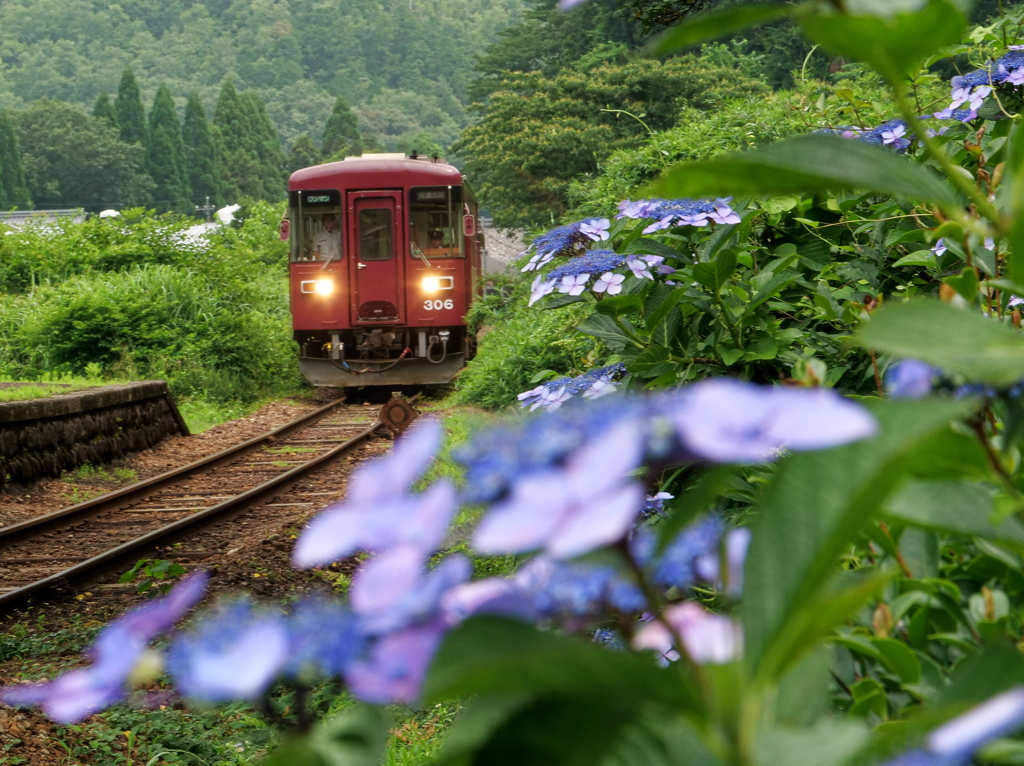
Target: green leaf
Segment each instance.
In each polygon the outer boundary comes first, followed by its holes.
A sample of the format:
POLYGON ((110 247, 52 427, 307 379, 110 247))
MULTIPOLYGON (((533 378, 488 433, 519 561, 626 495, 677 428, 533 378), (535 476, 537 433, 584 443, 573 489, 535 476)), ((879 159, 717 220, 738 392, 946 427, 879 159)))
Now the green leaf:
POLYGON ((670 360, 670 350, 664 346, 657 345, 649 348, 639 355, 628 364, 629 372, 644 378, 654 378, 674 370, 675 366, 670 360))
POLYGON ((675 671, 658 667, 651 658, 602 648, 585 641, 538 630, 519 621, 494 617, 476 617, 468 620, 448 634, 425 680, 424 698, 435 700, 482 692, 552 694, 605 697, 621 701, 660 703, 669 707, 683 709, 697 707, 696 698, 681 676, 675 671))
POLYGON ((689 766, 719 766, 723 763, 710 751, 706 742, 685 718, 652 712, 639 717, 624 728, 622 736, 611 750, 596 762, 596 766, 678 766, 682 764, 689 766))
POLYGON ((910 481, 888 500, 885 507, 885 514, 907 523, 924 528, 973 536, 1010 544, 1020 551, 1024 551, 1024 524, 1012 517, 993 524, 991 520, 996 489, 988 484, 963 481, 910 481))
POLYGON ((1024 284, 1024 130, 1019 121, 1014 126, 1008 140, 1008 155, 1005 163, 1003 178, 999 186, 999 197, 1003 210, 1011 222, 1011 226, 1008 238, 1007 275, 1010 281, 1019 284, 1024 284))
POLYGON ((675 165, 645 192, 653 196, 674 197, 710 197, 738 195, 803 193, 861 189, 945 204, 956 204, 956 197, 950 186, 930 170, 908 159, 872 145, 828 135, 810 134, 768 145, 754 150, 705 161, 675 165))
POLYGON ((736 468, 729 465, 720 465, 708 469, 687 487, 684 492, 673 500, 667 502, 666 507, 668 518, 658 525, 659 538, 658 551, 663 551, 682 529, 708 508, 714 501, 727 490, 736 472, 736 468))
POLYGON ((746 659, 763 682, 770 682, 809 649, 809 636, 826 629, 829 619, 845 619, 844 608, 854 608, 878 586, 874 581, 860 581, 837 592, 833 590, 837 563, 842 552, 862 533, 903 476, 905 458, 922 438, 946 426, 951 419, 970 411, 965 402, 876 402, 871 408, 881 424, 881 433, 876 437, 831 450, 791 455, 780 465, 759 506, 745 568, 745 591, 743 605, 746 659))
POLYGON ((947 0, 930 0, 917 12, 883 15, 844 15, 833 13, 802 14, 798 19, 805 33, 815 42, 835 54, 868 63, 892 83, 913 72, 929 55, 946 46, 959 42, 966 27, 967 19, 959 7, 947 0))
MULTIPOLYGON (((799 279, 801 276, 789 271, 773 275, 770 280, 759 289, 752 300, 746 305, 740 319, 748 317, 755 309, 766 301, 774 297, 791 284, 799 279)), ((794 261, 797 256, 793 256, 794 261)))
POLYGON ((554 766, 588 766, 598 760, 622 735, 624 729, 640 712, 637 706, 625 704, 620 698, 595 696, 562 698, 552 697, 533 700, 513 710, 511 715, 471 749, 449 755, 447 749, 440 763, 449 766, 521 766, 525 764, 550 764, 554 766))
POLYGON ((918 250, 899 259, 893 264, 894 267, 903 266, 921 266, 934 268, 936 265, 936 260, 935 253, 930 250, 918 250))
POLYGON ((615 295, 606 297, 596 303, 595 309, 597 313, 612 317, 616 317, 631 313, 641 312, 643 309, 643 302, 639 295, 615 295))
POLYGON ((852 719, 839 720, 822 719, 812 727, 794 729, 779 727, 768 728, 762 734, 754 751, 756 764, 763 766, 820 766, 824 764, 846 764, 870 741, 870 731, 863 722, 852 719))
POLYGON ((717 295, 729 281, 737 265, 737 254, 735 250, 729 249, 719 253, 717 258, 713 262, 696 264, 693 268, 693 278, 713 293, 717 295))
POLYGON ((794 13, 795 8, 789 4, 774 4, 749 7, 734 7, 703 13, 690 20, 674 26, 663 33, 647 46, 644 52, 652 56, 661 56, 691 47, 705 41, 722 37, 751 26, 770 22, 794 13))
POLYGON ((612 317, 595 313, 587 318, 578 328, 581 333, 595 337, 602 342, 613 352, 620 352, 632 345, 629 338, 612 317))
POLYGON ((872 638, 871 641, 879 651, 882 663, 891 671, 899 677, 902 683, 909 684, 919 683, 922 675, 921 665, 913 651, 904 644, 893 639, 885 638, 872 638))
POLYGON ((914 301, 884 306, 862 324, 855 337, 861 345, 901 357, 918 359, 948 372, 961 374, 970 380, 1001 387, 1010 386, 1024 377, 1024 337, 994 320, 936 301, 914 301))
POLYGON ((360 705, 335 718, 318 724, 308 737, 287 743, 266 760, 261 762, 261 766, 377 766, 383 758, 389 737, 390 718, 382 708, 360 705))

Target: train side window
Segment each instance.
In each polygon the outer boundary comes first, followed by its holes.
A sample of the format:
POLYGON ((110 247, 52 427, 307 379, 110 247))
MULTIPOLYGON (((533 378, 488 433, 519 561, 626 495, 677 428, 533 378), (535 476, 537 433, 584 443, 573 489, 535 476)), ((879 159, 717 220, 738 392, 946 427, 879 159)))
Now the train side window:
POLYGON ((393 234, 392 215, 390 210, 379 208, 359 210, 358 224, 359 228, 360 245, 359 258, 364 261, 381 261, 391 259, 393 254, 393 234))

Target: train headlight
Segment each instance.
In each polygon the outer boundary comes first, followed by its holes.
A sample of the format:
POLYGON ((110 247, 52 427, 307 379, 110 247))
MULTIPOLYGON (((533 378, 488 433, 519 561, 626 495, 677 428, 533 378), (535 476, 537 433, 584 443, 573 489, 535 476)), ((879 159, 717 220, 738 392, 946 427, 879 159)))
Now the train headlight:
POLYGON ((448 276, 426 276, 421 279, 421 287, 424 292, 429 293, 435 293, 442 290, 450 290, 454 288, 454 277, 448 276))
POLYGON ((300 284, 300 292, 304 294, 316 294, 325 296, 330 295, 334 292, 335 288, 334 280, 325 278, 313 280, 303 280, 300 284))

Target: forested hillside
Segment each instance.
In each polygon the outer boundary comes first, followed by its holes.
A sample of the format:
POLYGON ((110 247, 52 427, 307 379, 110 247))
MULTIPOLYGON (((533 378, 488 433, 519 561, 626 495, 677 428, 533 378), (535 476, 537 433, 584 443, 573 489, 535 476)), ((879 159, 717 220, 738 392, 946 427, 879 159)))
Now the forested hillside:
POLYGON ((147 106, 161 83, 165 83, 180 110, 193 89, 211 111, 223 80, 230 77, 240 90, 252 89, 265 101, 268 113, 288 148, 305 132, 318 142, 336 97, 340 95, 355 107, 365 129, 389 149, 423 131, 442 146, 454 141, 464 123, 464 107, 473 62, 502 29, 518 19, 524 0, 125 0, 119 4, 90 0, 12 0, 0 3, 0 108, 22 109, 44 97, 91 107, 101 91, 115 92, 125 66, 132 66, 147 106))

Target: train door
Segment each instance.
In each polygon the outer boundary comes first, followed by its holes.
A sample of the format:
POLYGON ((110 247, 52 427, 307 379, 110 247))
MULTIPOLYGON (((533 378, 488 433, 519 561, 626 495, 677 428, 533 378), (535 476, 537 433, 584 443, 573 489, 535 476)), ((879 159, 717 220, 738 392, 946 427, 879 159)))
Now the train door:
POLYGON ((349 241, 352 245, 354 258, 349 259, 351 292, 351 315, 353 324, 396 323, 404 322, 405 312, 403 284, 404 260, 400 255, 405 251, 402 200, 401 192, 376 191, 372 192, 349 192, 348 197, 349 225, 349 241))

